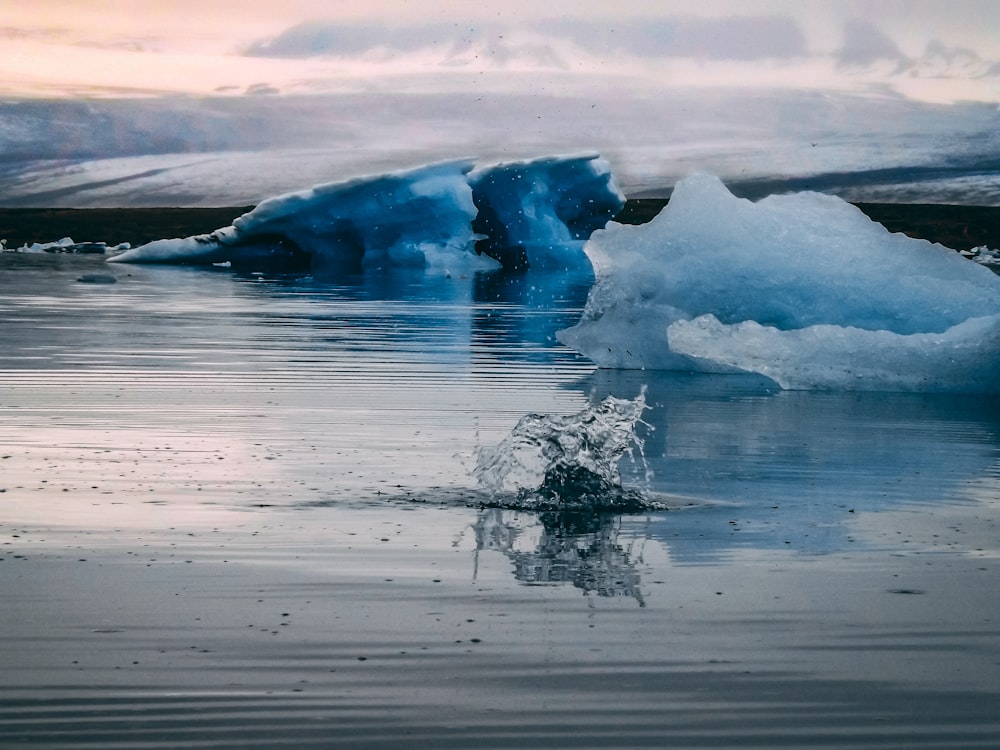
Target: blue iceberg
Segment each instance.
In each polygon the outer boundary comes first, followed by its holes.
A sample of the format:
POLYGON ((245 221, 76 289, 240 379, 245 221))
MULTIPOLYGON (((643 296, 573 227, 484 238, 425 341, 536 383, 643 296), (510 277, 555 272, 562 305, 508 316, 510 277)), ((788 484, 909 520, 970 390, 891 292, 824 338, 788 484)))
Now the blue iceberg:
POLYGON ((593 230, 605 225, 624 206, 624 198, 614 181, 608 163, 596 154, 552 157, 480 167, 467 160, 440 163, 409 170, 326 184, 268 199, 226 227, 195 237, 158 240, 111 258, 116 262, 208 265, 224 263, 246 271, 306 271, 320 274, 367 271, 403 267, 445 272, 500 268, 559 267, 590 265, 582 246, 593 230))
POLYGON ((504 267, 512 269, 532 268, 565 269, 589 263, 583 250, 584 244, 594 231, 603 227, 624 208, 625 198, 615 184, 608 163, 597 157, 551 157, 502 164, 475 170, 468 177, 478 212, 472 226, 481 238, 477 243, 477 251, 500 260, 504 267))
POLYGON ((559 332, 559 340, 604 368, 761 373, 788 389, 1000 392, 1000 276, 942 246, 892 233, 840 198, 816 193, 771 196, 756 203, 734 197, 716 177, 698 174, 679 182, 666 209, 650 223, 639 227, 614 224, 594 234, 586 246, 598 276, 579 324, 559 332))

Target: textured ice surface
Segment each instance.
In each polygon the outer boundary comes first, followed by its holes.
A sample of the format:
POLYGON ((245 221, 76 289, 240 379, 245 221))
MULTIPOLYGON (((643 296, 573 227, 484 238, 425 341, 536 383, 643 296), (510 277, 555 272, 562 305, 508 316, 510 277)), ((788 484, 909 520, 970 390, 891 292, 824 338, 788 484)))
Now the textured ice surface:
POLYGON ((624 206, 624 198, 615 185, 607 162, 596 155, 587 153, 475 168, 472 161, 455 161, 342 182, 330 183, 268 199, 229 226, 201 236, 155 241, 115 257, 118 262, 203 264, 224 263, 247 270, 307 271, 329 273, 404 267, 448 271, 530 266, 570 268, 589 264, 582 245, 593 230, 604 225, 624 206))
POLYGON ((788 389, 856 389, 860 390, 1000 392, 1000 315, 972 318, 941 333, 898 334, 887 330, 867 330, 847 326, 819 325, 784 332, 752 321, 726 326, 711 314, 688 321, 678 321, 668 328, 669 343, 675 349, 693 356, 766 375, 788 389))
POLYGON ((625 198, 616 185, 609 165, 605 160, 592 156, 575 157, 551 157, 502 164, 475 170, 468 176, 478 213, 473 225, 476 231, 487 237, 476 246, 479 251, 501 259, 505 267, 531 266, 563 269, 589 263, 583 250, 583 244, 595 230, 605 226, 624 206, 625 198))
POLYGON ((267 265, 283 270, 309 269, 324 272, 351 272, 387 266, 433 267, 438 264, 490 265, 489 259, 478 258, 471 250, 473 237, 471 222, 476 213, 466 175, 473 168, 470 162, 459 161, 427 166, 418 169, 322 185, 265 200, 248 213, 237 218, 232 225, 203 236, 159 240, 134 249, 113 259, 120 262, 201 264, 225 262, 252 270, 263 270, 267 265))
POLYGON ((606 368, 643 368, 723 372, 739 370, 765 374, 787 388, 1000 391, 1000 276, 941 246, 891 233, 839 198, 811 193, 767 197, 756 203, 734 197, 717 178, 698 174, 679 183, 667 208, 648 225, 630 227, 615 225, 594 234, 587 246, 598 277, 579 325, 560 332, 560 340, 606 368))

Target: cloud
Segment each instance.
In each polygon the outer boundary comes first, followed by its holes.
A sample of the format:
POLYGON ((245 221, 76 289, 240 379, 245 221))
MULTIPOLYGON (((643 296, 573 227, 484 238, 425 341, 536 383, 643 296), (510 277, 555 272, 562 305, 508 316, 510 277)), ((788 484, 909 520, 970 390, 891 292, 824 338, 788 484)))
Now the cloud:
POLYGON ((321 58, 348 58, 378 61, 410 55, 421 65, 429 63, 449 69, 468 67, 498 69, 513 68, 564 69, 568 67, 565 57, 559 50, 560 41, 539 33, 490 25, 483 26, 453 23, 441 23, 391 27, 379 25, 308 22, 293 27, 270 39, 256 42, 245 49, 244 54, 249 57, 295 60, 321 58))
POLYGON ((937 39, 929 41, 920 62, 922 66, 935 72, 939 75, 958 74, 964 73, 973 76, 989 75, 990 64, 982 59, 975 51, 964 47, 949 46, 937 39))
POLYGON ((1000 75, 1000 62, 986 60, 973 50, 960 46, 950 46, 937 39, 933 39, 928 42, 922 55, 910 61, 902 72, 912 80, 933 80, 939 83, 945 81, 952 82, 957 90, 965 82, 978 82, 984 84, 994 81, 994 91, 1000 91, 997 86, 1000 75))
MULTIPOLYGON (((388 15, 387 5, 372 3, 338 19, 295 23, 305 16, 289 7, 266 18, 234 21, 223 44, 220 29, 188 26, 184 34, 130 18, 130 26, 88 24, 74 30, 12 25, 0 15, 0 35, 6 55, 0 77, 0 94, 7 96, 129 96, 174 94, 231 96, 276 93, 286 96, 369 90, 452 91, 525 90, 593 95, 620 86, 623 80, 652 93, 673 86, 780 88, 874 91, 879 87, 899 95, 943 101, 997 99, 998 56, 945 23, 929 26, 917 9, 901 20, 898 13, 868 11, 858 0, 844 0, 820 13, 788 0, 760 0, 753 14, 720 0, 701 0, 696 7, 667 2, 630 5, 619 12, 568 12, 557 15, 550 4, 517 14, 510 8, 528 6, 528 0, 510 0, 501 13, 460 13, 426 12, 415 20, 412 12, 388 15)), ((333 12, 311 5, 301 12, 333 12)))
POLYGON ((247 87, 244 93, 251 96, 258 95, 276 95, 281 93, 280 89, 267 83, 255 83, 247 87))
POLYGON ((855 19, 845 23, 843 44, 835 54, 836 65, 844 74, 861 79, 876 76, 896 93, 930 100, 947 101, 971 100, 994 101, 997 93, 997 77, 1000 73, 1000 63, 994 60, 985 59, 976 51, 964 46, 953 46, 933 37, 928 40, 922 53, 908 55, 903 52, 894 39, 877 27, 865 21, 855 19))
MULTIPOLYGON (((596 54, 614 52, 636 57, 671 58, 693 58, 748 61, 775 58, 801 57, 808 53, 805 36, 795 21, 788 16, 771 15, 719 18, 653 18, 620 22, 589 20, 567 17, 538 21, 530 26, 536 49, 546 37, 551 45, 572 42, 578 49, 596 54)), ((403 53, 424 49, 438 49, 454 53, 479 44, 487 44, 499 57, 516 45, 511 38, 524 34, 525 29, 492 25, 441 23, 395 26, 322 22, 309 22, 296 25, 272 38, 256 42, 245 49, 246 56, 294 59, 361 56, 376 51, 403 53)))
POLYGON ((302 59, 316 57, 342 57, 362 55, 374 49, 383 49, 405 52, 445 43, 452 43, 468 38, 470 31, 455 24, 434 24, 411 26, 390 26, 379 24, 320 22, 299 23, 270 39, 255 42, 245 49, 245 56, 293 59, 302 59))
POLYGON ((836 54, 839 64, 845 67, 867 67, 882 61, 897 62, 901 68, 907 66, 910 62, 893 40, 881 30, 867 21, 853 19, 845 22, 843 44, 836 54))
POLYGON ((66 34, 64 31, 59 29, 42 29, 7 26, 5 27, 0 27, 0 40, 13 40, 20 39, 43 40, 58 39, 66 34))
POLYGON ((550 28, 568 33, 578 43, 586 47, 594 47, 646 57, 663 58, 691 58, 746 61, 763 59, 800 57, 808 53, 805 36, 796 22, 791 17, 780 15, 738 16, 722 18, 652 18, 621 23, 590 23, 573 20, 553 21, 550 28))

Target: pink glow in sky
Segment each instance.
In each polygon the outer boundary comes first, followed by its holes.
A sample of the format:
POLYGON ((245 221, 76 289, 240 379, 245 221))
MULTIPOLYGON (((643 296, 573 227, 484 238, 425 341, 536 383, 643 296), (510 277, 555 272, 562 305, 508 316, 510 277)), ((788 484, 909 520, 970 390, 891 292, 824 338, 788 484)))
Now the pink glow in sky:
POLYGON ((9 97, 140 96, 175 94, 305 93, 379 88, 438 87, 461 89, 474 84, 477 74, 504 74, 503 86, 517 87, 523 74, 554 73, 569 90, 584 87, 601 78, 625 76, 636 86, 760 86, 848 90, 881 89, 928 101, 1000 101, 1000 5, 993 0, 881 0, 760 0, 752 4, 730 0, 622 2, 483 2, 376 0, 364 3, 321 0, 243 1, 36 0, 0 4, 0 42, 4 47, 0 93, 9 97), (308 47, 289 30, 308 22, 314 23, 308 47), (352 37, 369 43, 343 46, 352 37))

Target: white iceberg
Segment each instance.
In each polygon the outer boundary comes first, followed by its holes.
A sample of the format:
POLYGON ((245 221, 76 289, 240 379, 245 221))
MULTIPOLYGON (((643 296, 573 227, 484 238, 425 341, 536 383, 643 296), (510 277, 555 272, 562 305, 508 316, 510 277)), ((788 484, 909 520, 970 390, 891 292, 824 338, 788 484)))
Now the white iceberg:
POLYGON ((750 321, 726 326, 711 314, 688 321, 678 321, 668 327, 667 336, 675 350, 697 358, 768 376, 786 389, 1000 392, 1000 315, 972 318, 941 333, 898 334, 887 330, 866 330, 849 326, 817 325, 785 331, 750 321))
POLYGON ((614 224, 594 234, 586 247, 598 274, 580 323, 559 333, 559 339, 603 367, 725 372, 742 371, 765 374, 785 388, 1000 392, 1000 276, 942 246, 891 233, 842 199, 814 193, 772 196, 755 203, 734 197, 716 177, 697 175, 679 182, 665 211, 647 225, 631 227, 614 224))
POLYGON ((164 239, 140 246, 111 259, 116 262, 195 264, 226 264, 246 270, 274 270, 331 273, 404 267, 446 271, 557 265, 562 268, 589 263, 582 244, 594 229, 604 225, 624 206, 624 197, 614 183, 608 163, 595 153, 530 160, 475 169, 473 161, 454 161, 397 172, 320 185, 266 200, 228 226, 205 235, 176 239, 164 239))

